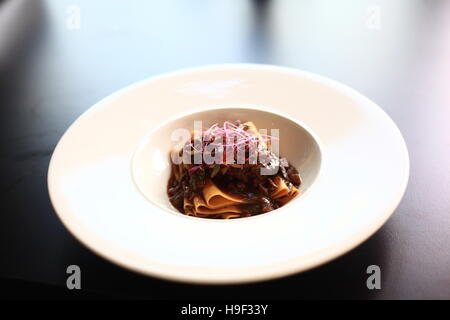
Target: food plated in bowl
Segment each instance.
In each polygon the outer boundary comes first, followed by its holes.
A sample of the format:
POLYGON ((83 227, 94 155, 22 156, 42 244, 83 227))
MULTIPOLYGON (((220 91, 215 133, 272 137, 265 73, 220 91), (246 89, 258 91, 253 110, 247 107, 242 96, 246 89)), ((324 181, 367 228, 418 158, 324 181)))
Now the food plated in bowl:
POLYGON ((199 217, 228 219, 232 218, 247 217, 275 210, 291 200, 299 194, 298 188, 301 182, 299 173, 285 158, 281 158, 271 150, 272 142, 276 137, 260 133, 253 122, 242 123, 238 120, 233 123, 226 121, 220 127, 217 123, 204 131, 194 132, 181 149, 174 150, 171 154, 171 175, 168 185, 168 196, 173 206, 182 213, 199 217))
MULTIPOLYGON (((271 279, 306 270, 329 261, 355 247, 375 232, 391 215, 402 197, 408 180, 409 164, 406 146, 398 129, 392 121, 378 106, 351 88, 324 77, 293 69, 261 65, 219 65, 185 70, 149 79, 126 88, 99 102, 74 122, 57 145, 50 164, 48 177, 49 193, 56 213, 71 233, 90 249, 114 263, 143 274, 179 281, 202 283, 239 283, 271 279), (207 219, 181 213, 169 202, 168 187, 172 166, 170 155, 175 147, 170 135, 178 128, 191 128, 195 120, 201 120, 206 130, 217 124, 221 128, 226 121, 252 122, 259 128, 280 130, 278 157, 284 157, 298 172, 302 182, 298 186, 299 194, 285 204, 266 213, 231 219, 207 219)), ((215 168, 207 168, 210 176, 215 168)))

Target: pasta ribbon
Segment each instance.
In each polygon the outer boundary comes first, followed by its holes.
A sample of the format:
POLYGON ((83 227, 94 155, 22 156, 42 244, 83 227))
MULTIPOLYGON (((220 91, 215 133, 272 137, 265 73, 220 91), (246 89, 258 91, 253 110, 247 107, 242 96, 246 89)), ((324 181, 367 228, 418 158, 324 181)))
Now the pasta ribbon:
POLYGON ((222 208, 226 206, 245 203, 249 203, 249 201, 237 196, 228 194, 219 189, 210 179, 208 179, 205 186, 203 190, 203 196, 206 204, 209 208, 213 209, 222 208))

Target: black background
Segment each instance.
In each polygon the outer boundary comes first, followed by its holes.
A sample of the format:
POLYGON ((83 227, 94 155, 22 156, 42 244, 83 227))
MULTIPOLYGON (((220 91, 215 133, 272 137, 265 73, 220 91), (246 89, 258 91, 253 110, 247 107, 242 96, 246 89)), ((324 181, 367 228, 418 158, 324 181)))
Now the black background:
POLYGON ((124 297, 170 299, 259 298, 286 299, 309 298, 410 299, 450 299, 450 98, 450 1, 298 1, 294 0, 264 1, 229 0, 191 1, 23 0, 0 0, 0 273, 3 297, 124 297), (129 84, 153 75, 186 67, 227 62, 267 63, 293 67, 324 75, 352 86, 379 104, 394 119, 404 136, 410 153, 411 173, 407 192, 396 212, 381 230, 355 250, 326 265, 304 273, 278 280, 246 285, 224 286, 204 286, 175 283, 144 277, 122 269, 96 256, 77 242, 59 222, 49 202, 46 179, 48 164, 55 145, 69 125, 88 108, 103 97, 129 84), (82 293, 65 290, 66 266, 78 264, 82 270, 82 293), (382 290, 366 289, 366 267, 372 264, 380 265, 382 274, 382 290), (72 4, 81 11, 80 29, 73 29, 67 24, 72 4), (41 284, 51 289, 42 292, 41 284))

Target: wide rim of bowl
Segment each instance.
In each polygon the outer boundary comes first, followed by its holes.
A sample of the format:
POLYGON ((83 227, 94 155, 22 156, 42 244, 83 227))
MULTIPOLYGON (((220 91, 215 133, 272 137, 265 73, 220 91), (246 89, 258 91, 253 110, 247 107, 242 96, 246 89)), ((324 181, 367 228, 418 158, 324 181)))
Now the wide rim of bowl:
POLYGON ((408 184, 410 167, 408 151, 406 144, 399 129, 386 112, 371 100, 354 89, 335 80, 310 72, 282 66, 262 64, 234 63, 192 67, 165 73, 136 82, 117 91, 104 98, 82 113, 69 127, 60 139, 55 148, 49 164, 47 179, 50 201, 59 219, 70 233, 82 244, 100 256, 111 262, 124 268, 148 276, 153 276, 167 280, 203 284, 234 284, 255 282, 279 278, 308 270, 326 263, 343 255, 356 247, 373 235, 389 218, 398 206, 406 190, 408 184), (105 106, 124 94, 135 89, 161 79, 198 71, 217 71, 237 68, 288 73, 319 82, 347 95, 359 98, 379 109, 385 119, 395 130, 395 134, 401 143, 403 158, 404 177, 399 186, 395 200, 390 203, 389 209, 380 214, 375 221, 342 240, 322 250, 315 252, 280 263, 264 266, 262 272, 248 272, 231 278, 227 277, 221 278, 203 278, 165 270, 163 266, 156 263, 150 268, 135 264, 135 260, 130 255, 126 256, 122 249, 116 247, 99 237, 93 232, 64 212, 54 191, 53 182, 54 155, 58 153, 65 140, 66 136, 70 134, 71 130, 79 125, 79 120, 85 118, 92 112, 105 106))

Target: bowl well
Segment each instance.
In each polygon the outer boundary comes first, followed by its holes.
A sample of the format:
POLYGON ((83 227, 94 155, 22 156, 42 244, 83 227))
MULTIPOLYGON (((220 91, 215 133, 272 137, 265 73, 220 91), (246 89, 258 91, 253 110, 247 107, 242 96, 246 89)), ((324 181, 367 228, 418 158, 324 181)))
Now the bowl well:
MULTIPOLYGON (((279 129, 279 154, 284 157, 299 171, 302 181, 300 188, 301 194, 305 193, 312 185, 317 177, 320 170, 322 156, 321 149, 317 140, 312 133, 301 124, 285 116, 266 111, 261 108, 225 107, 227 108, 213 108, 203 111, 187 114, 167 122, 150 131, 142 140, 134 155, 132 163, 132 174, 136 185, 140 191, 147 199, 160 207, 172 212, 180 213, 171 205, 168 199, 166 188, 170 174, 170 153, 175 147, 178 141, 172 141, 172 133, 178 129, 186 129, 191 132, 194 128, 194 121, 201 121, 203 128, 207 128, 216 123, 221 124, 225 121, 241 120, 243 122, 252 121, 258 129, 266 129, 269 136, 272 129, 279 129)), ((294 201, 302 197, 297 197, 294 201)))

